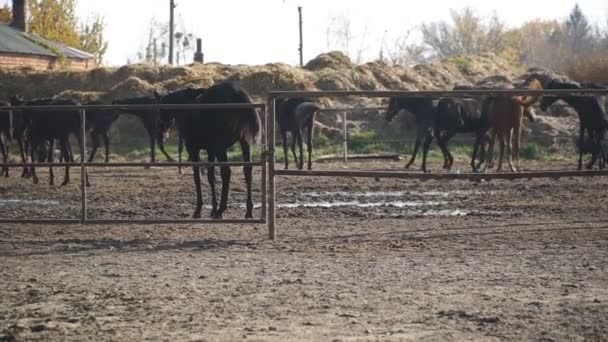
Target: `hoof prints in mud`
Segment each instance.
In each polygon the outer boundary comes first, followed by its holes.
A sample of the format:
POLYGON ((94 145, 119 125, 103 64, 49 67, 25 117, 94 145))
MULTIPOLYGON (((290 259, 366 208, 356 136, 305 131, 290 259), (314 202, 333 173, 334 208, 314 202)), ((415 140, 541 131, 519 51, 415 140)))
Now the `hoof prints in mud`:
POLYGON ((346 191, 308 192, 301 193, 293 203, 283 203, 287 200, 279 201, 278 208, 291 209, 285 216, 300 216, 298 210, 325 210, 330 209, 334 212, 357 216, 394 217, 392 218, 426 216, 454 216, 487 215, 495 216, 504 215, 503 211, 480 207, 479 205, 484 203, 482 199, 494 194, 494 191, 477 191, 457 190, 455 191, 429 191, 425 192, 413 191, 380 191, 350 192, 346 191), (472 200, 476 201, 477 205, 472 204, 472 200))

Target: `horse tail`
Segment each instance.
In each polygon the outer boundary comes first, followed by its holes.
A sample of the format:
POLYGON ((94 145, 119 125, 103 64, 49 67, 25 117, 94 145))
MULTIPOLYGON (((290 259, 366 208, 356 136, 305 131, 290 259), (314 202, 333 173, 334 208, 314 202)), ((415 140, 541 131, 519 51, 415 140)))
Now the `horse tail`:
MULTIPOLYGON (((257 144, 259 138, 259 134, 261 130, 261 123, 259 115, 257 109, 250 108, 252 109, 245 109, 246 113, 239 122, 240 122, 240 131, 243 139, 251 144, 257 144)), ((253 99, 249 95, 248 93, 241 89, 240 92, 243 99, 245 99, 244 103, 254 103, 253 99)))

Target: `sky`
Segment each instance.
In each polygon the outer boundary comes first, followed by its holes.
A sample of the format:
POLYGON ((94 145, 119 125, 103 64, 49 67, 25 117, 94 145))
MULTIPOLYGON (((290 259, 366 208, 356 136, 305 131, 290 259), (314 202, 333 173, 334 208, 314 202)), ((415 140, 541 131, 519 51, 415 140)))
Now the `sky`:
MULTIPOLYGON (((450 19, 450 9, 473 8, 481 17, 489 17, 495 13, 511 28, 533 19, 564 19, 577 2, 590 22, 606 27, 608 15, 608 0, 487 0, 483 1, 465 0, 379 0, 367 1, 345 0, 229 0, 213 1, 191 0, 175 0, 177 6, 175 10, 177 26, 202 39, 205 62, 219 62, 227 64, 263 64, 273 62, 298 63, 298 5, 303 7, 304 35, 304 62, 328 50, 327 30, 332 18, 349 18, 353 41, 350 47, 351 56, 360 53, 363 61, 378 58, 381 44, 389 49, 392 42, 410 30, 414 39, 421 23, 450 19)), ((137 52, 143 50, 150 22, 153 18, 168 22, 169 12, 169 0, 77 0, 77 15, 82 18, 98 13, 105 17, 107 25, 105 34, 110 43, 104 62, 109 65, 121 65, 135 58, 137 52)), ((12 0, 0 0, 1 5, 12 0)))

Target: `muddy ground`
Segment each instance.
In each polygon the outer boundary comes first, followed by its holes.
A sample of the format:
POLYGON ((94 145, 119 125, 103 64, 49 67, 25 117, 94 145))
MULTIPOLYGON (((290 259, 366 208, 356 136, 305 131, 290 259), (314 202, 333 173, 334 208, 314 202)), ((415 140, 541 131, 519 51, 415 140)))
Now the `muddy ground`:
MULTIPOLYGON (((279 178, 277 182, 278 202, 278 242, 268 242, 265 225, 239 225, 1 225, 0 230, 0 341, 43 340, 345 340, 605 340, 608 336, 608 178, 548 179, 482 182, 307 178, 279 178)), ((92 169, 88 213, 90 218, 186 218, 192 213, 194 200, 190 173, 179 177, 175 169, 92 169)), ((80 211, 77 170, 70 185, 63 187, 40 184, 36 186, 21 178, 0 179, 0 215, 4 217, 72 218, 80 211)), ((234 171, 228 218, 243 218, 244 188, 241 171, 234 171)), ((358 169, 399 168, 403 162, 351 163, 358 169)), ((549 169, 572 168, 573 162, 543 164, 523 162, 528 168, 549 169)), ((316 165, 320 168, 340 169, 342 163, 316 165)), ((260 203, 259 185, 254 192, 255 202, 260 203)), ((49 178, 42 172, 41 183, 49 178)))

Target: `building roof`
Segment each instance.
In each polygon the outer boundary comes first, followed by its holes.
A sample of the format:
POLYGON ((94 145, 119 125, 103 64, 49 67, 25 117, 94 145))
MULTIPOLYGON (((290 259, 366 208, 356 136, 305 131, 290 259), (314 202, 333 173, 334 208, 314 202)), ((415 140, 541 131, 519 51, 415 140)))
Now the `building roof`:
POLYGON ((0 53, 9 53, 26 54, 51 57, 58 57, 54 51, 58 51, 67 58, 78 59, 91 59, 95 57, 91 54, 63 44, 46 39, 38 35, 18 30, 6 24, 0 23, 0 53))

